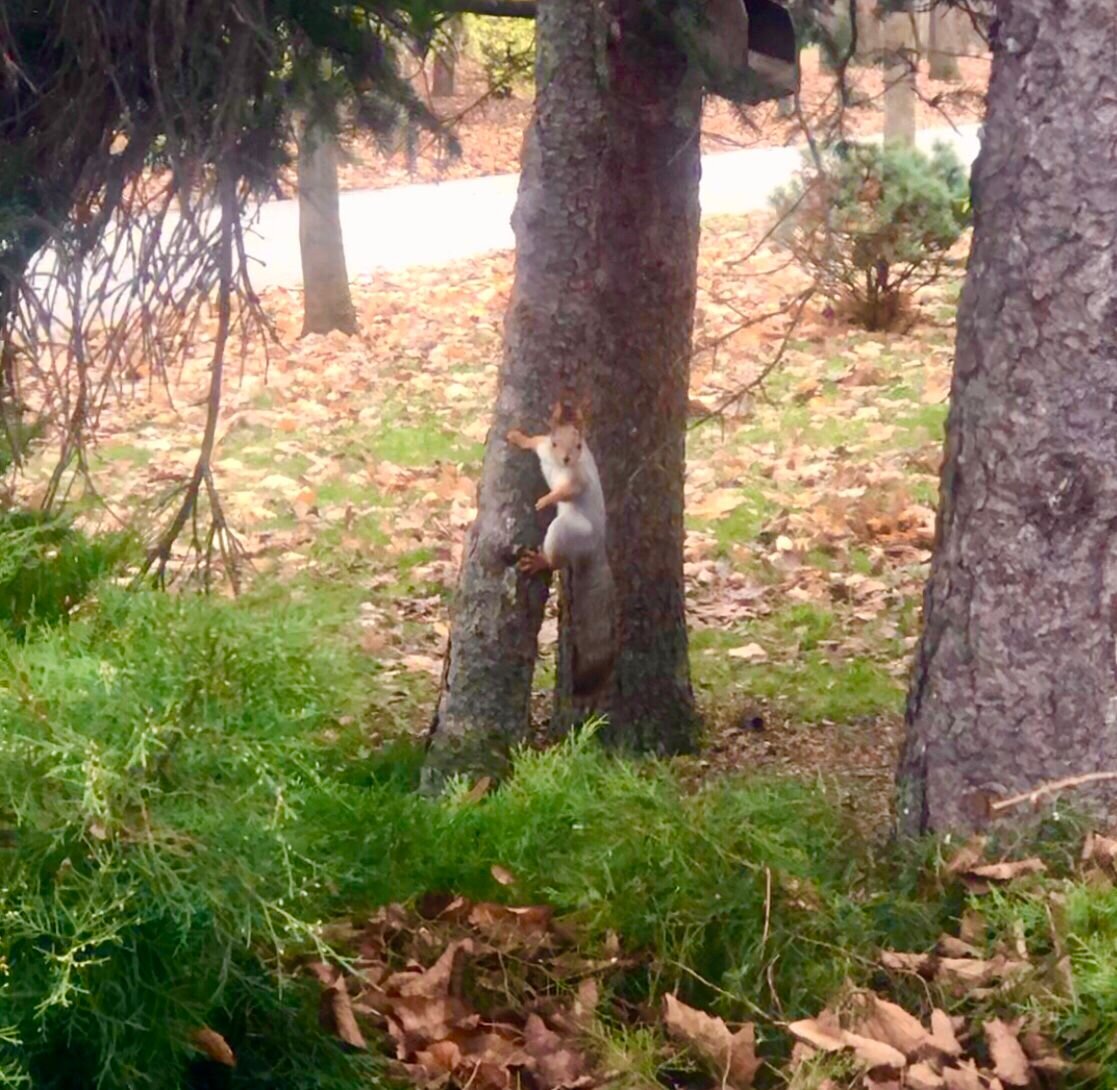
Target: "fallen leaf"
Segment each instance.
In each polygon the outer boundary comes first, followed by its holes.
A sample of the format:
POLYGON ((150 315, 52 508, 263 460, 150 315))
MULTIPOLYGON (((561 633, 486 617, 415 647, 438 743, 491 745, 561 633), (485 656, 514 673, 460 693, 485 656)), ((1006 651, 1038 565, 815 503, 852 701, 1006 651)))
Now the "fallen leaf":
POLYGON ((586 1060, 583 1054, 564 1043, 561 1037, 549 1028, 537 1014, 533 1013, 528 1016, 524 1030, 524 1050, 534 1061, 535 1071, 542 1086, 548 1090, 555 1088, 565 1088, 569 1090, 587 1085, 590 1081, 586 1075, 586 1060))
POLYGON ((945 1090, 985 1090, 985 1084, 972 1061, 966 1061, 964 1065, 956 1068, 946 1067, 942 1072, 945 1090))
POLYGON ((755 642, 751 642, 739 647, 732 648, 727 651, 727 655, 732 658, 739 659, 750 662, 761 662, 768 659, 768 653, 762 646, 755 642))
POLYGON ((904 1085, 912 1090, 942 1090, 945 1084, 942 1076, 927 1062, 921 1061, 909 1067, 905 1073, 904 1085))
POLYGON ((984 1023, 984 1032, 997 1077, 1010 1086, 1027 1087, 1030 1081, 1030 1065, 1026 1055, 1018 1039, 1016 1029, 999 1019, 990 1019, 984 1023))
POLYGON ((976 877, 998 882, 1007 882, 1026 875, 1044 873, 1046 869, 1045 865, 1040 859, 1032 857, 1028 859, 975 866, 968 869, 967 873, 976 877))
POLYGON ((207 1056, 212 1061, 227 1067, 236 1067, 236 1061, 234 1052, 221 1034, 209 1027, 202 1027, 192 1032, 190 1039, 192 1045, 207 1056))
POLYGON ((322 985, 323 1010, 336 1036, 346 1044, 356 1049, 366 1049, 366 1043, 354 1016, 344 974, 339 969, 322 962, 313 962, 307 967, 318 979, 322 985))
POLYGON ((931 1037, 916 1017, 898 1005, 870 993, 863 998, 863 1007, 857 1022, 856 1029, 859 1034, 888 1044, 911 1060, 924 1051, 931 1037))
POLYGON ((506 886, 510 886, 515 884, 516 880, 515 876, 505 868, 497 864, 493 864, 490 869, 493 878, 500 884, 506 886))
POLYGON ((670 1034, 688 1045, 709 1064, 715 1075, 735 1090, 747 1090, 751 1087, 760 1063, 755 1051, 755 1031, 751 1022, 733 1034, 722 1019, 690 1007, 669 994, 664 997, 664 1022, 670 1034))
POLYGON ((399 995, 404 996, 416 996, 429 998, 442 997, 450 995, 456 969, 461 956, 473 952, 473 942, 467 938, 449 944, 434 964, 424 972, 414 975, 399 987, 399 995))
POLYGON ((931 1014, 931 1041, 934 1048, 943 1056, 955 1058, 962 1054, 962 1048, 957 1039, 951 1018, 942 1009, 934 1008, 931 1014))

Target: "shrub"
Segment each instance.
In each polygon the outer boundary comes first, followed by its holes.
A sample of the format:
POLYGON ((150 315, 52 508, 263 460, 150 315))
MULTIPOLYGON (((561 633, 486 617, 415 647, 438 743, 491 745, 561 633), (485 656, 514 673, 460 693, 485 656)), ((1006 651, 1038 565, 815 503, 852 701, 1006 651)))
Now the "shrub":
POLYGON ((822 173, 809 159, 795 182, 774 194, 773 203, 780 221, 774 237, 814 279, 823 292, 856 323, 870 330, 886 329, 896 323, 911 292, 934 281, 941 274, 948 252, 970 221, 967 175, 951 149, 940 143, 929 157, 912 148, 842 143, 824 152, 822 173))
POLYGON ((54 623, 63 618, 87 593, 96 580, 118 567, 134 548, 134 540, 127 534, 103 535, 92 540, 74 529, 64 520, 37 512, 16 510, 0 512, 0 630, 22 639, 33 623, 54 623))
POLYGON ((465 16, 465 23, 469 50, 479 60, 490 96, 501 98, 510 97, 520 85, 532 84, 535 54, 534 21, 482 16, 465 16))

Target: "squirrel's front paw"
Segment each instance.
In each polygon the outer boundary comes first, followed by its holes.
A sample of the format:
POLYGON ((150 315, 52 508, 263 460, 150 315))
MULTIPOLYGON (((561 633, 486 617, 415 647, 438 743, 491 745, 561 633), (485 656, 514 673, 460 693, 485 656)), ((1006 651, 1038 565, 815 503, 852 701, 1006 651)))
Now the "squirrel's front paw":
POLYGON ((533 575, 552 570, 551 566, 542 552, 533 550, 524 553, 517 563, 517 568, 526 575, 533 575))
POLYGON ((539 498, 535 503, 534 508, 537 512, 545 510, 550 504, 550 497, 546 495, 539 498))

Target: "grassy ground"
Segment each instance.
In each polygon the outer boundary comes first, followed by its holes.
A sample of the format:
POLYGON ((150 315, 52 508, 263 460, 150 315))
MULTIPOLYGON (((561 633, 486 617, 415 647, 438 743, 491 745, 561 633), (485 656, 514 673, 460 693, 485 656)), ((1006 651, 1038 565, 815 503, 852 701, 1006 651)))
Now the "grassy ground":
MULTIPOLYGON (((873 826, 885 820, 905 673, 929 550, 958 278, 921 295, 908 333, 873 336, 848 328, 813 301, 792 332, 786 312, 752 325, 749 317, 782 309, 805 285, 764 246, 744 268, 737 259, 755 245, 764 221, 725 219, 705 226, 702 246, 697 336, 692 392, 697 413, 750 384, 791 334, 782 367, 716 419, 691 430, 688 446, 686 565, 694 681, 710 725, 706 761, 719 768, 758 764, 834 775, 873 826)), ((363 649, 389 689, 391 731, 421 729, 437 682, 450 593, 468 526, 499 359, 499 332, 510 279, 510 256, 498 255, 445 268, 386 275, 356 288, 363 337, 298 338, 298 296, 276 292, 267 301, 283 340, 266 354, 255 344, 234 362, 217 452, 216 482, 258 575, 259 592, 293 596, 363 649)), ((166 494, 169 475, 188 469, 200 431, 209 352, 203 340, 169 390, 142 374, 133 399, 105 412, 91 467, 100 498, 82 499, 89 524, 111 525, 105 509, 148 523, 156 517, 150 498, 166 494)), ((555 627, 544 628, 544 675, 555 627)), ((32 495, 39 483, 33 471, 23 486, 32 495)))

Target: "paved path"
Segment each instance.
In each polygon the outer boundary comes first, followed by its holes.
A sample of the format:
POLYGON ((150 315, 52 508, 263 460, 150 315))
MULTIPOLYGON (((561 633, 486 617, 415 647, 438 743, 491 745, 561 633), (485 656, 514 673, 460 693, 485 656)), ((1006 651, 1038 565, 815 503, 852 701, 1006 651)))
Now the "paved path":
MULTIPOLYGON (((354 278, 369 275, 376 270, 439 264, 495 250, 511 249, 515 243, 509 222, 516 195, 517 175, 501 175, 387 189, 350 191, 341 194, 341 216, 349 273, 354 278)), ((763 147, 703 156, 700 196, 703 216, 754 211, 765 208, 771 191, 787 182, 801 162, 801 150, 793 147, 763 147)), ((256 287, 301 285, 296 200, 270 201, 262 205, 248 248, 250 255, 262 264, 254 266, 253 279, 256 287)), ((972 162, 978 150, 978 126, 965 126, 956 131, 949 128, 922 130, 918 137, 919 147, 928 148, 938 139, 953 145, 965 163, 972 162)))

